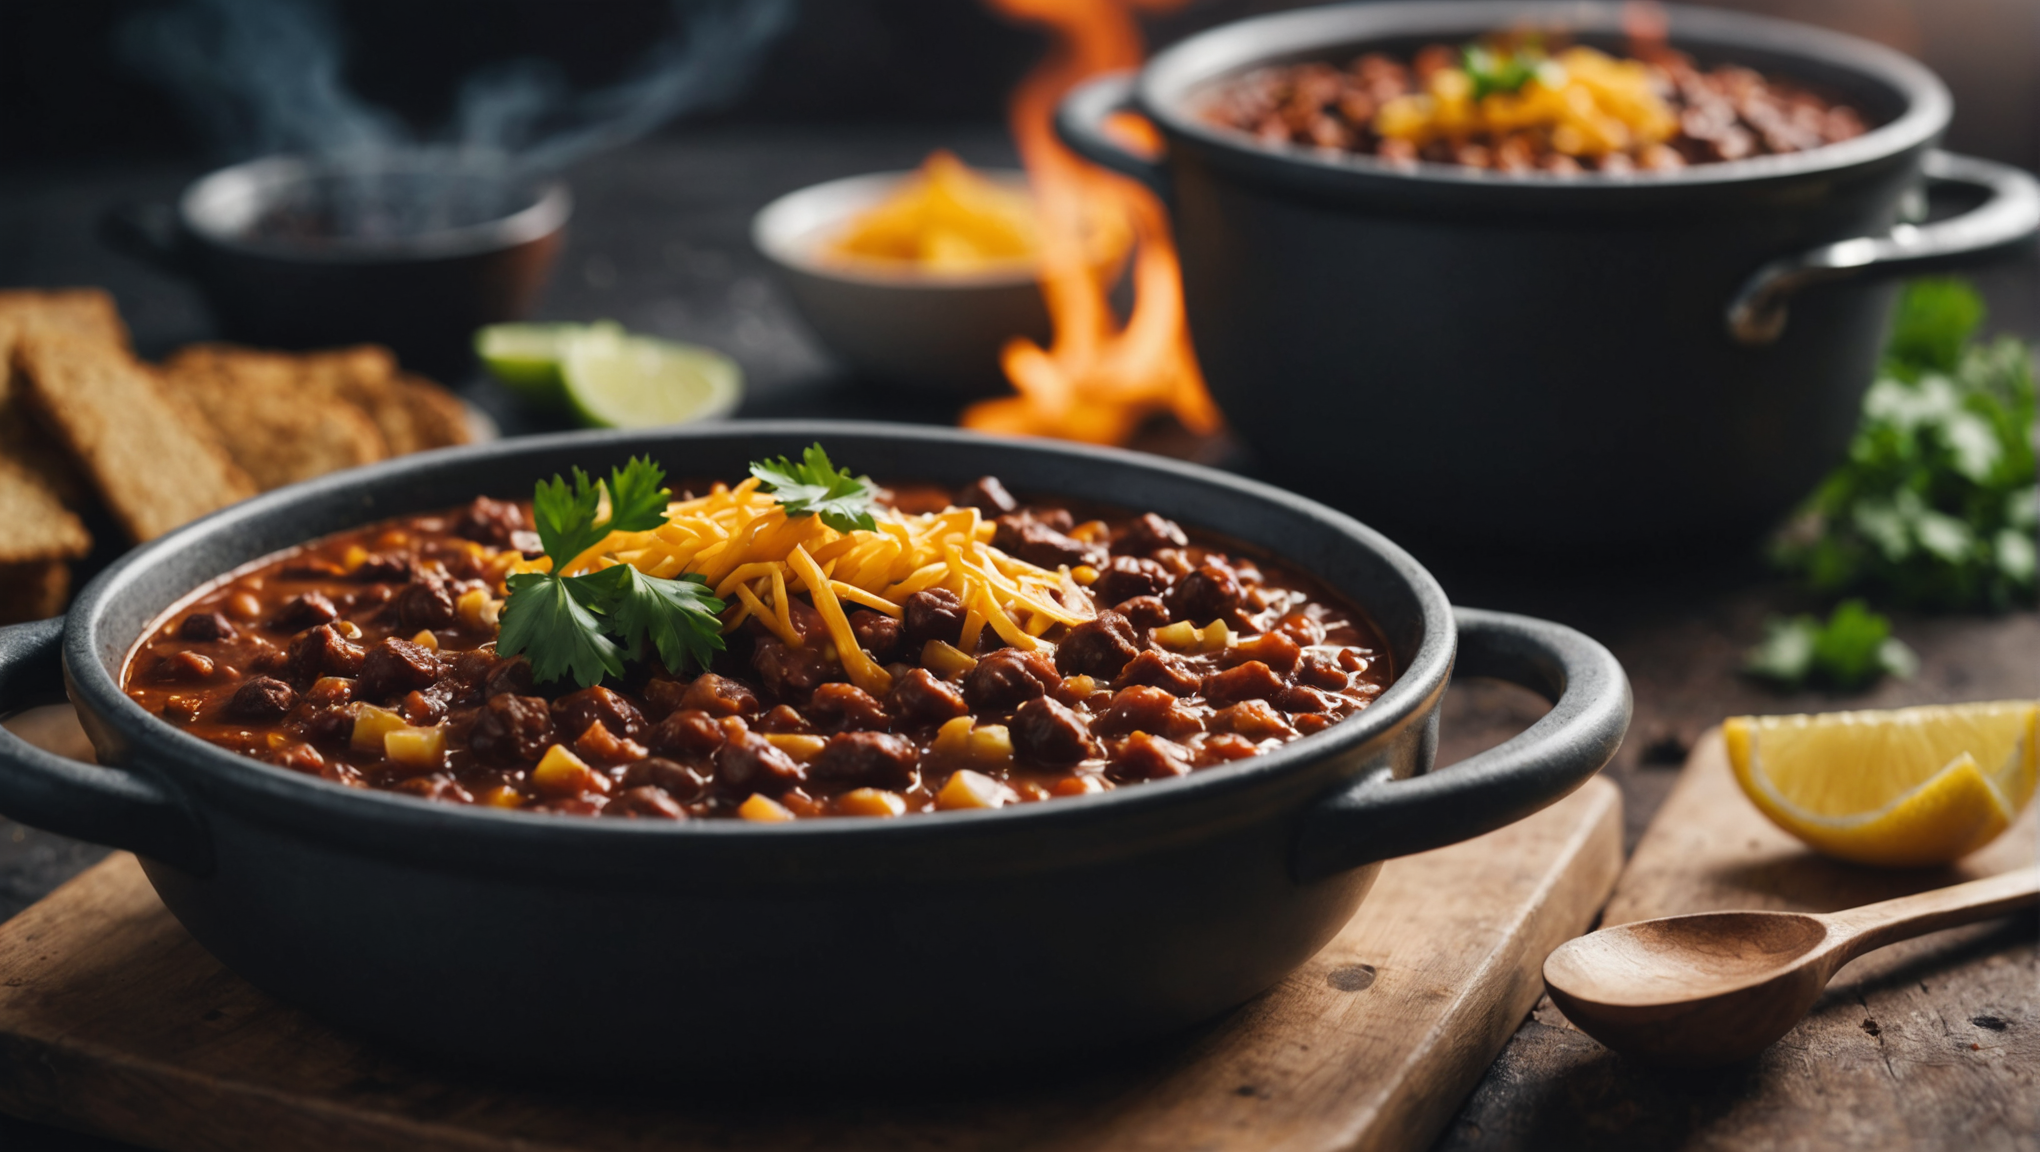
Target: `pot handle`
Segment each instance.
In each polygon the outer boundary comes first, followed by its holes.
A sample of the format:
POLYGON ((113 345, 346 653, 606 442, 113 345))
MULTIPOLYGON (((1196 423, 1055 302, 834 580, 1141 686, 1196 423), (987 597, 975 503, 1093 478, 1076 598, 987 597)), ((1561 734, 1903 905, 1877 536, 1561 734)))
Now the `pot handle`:
MULTIPOLYGON (((210 841, 197 820, 169 786, 153 778, 126 770, 86 764, 47 751, 0 727, 0 812, 24 823, 65 836, 134 851, 203 878, 214 866, 210 841)), ((0 628, 0 713, 12 712, 51 695, 52 687, 62 682, 61 655, 64 618, 52 619, 0 628)))
POLYGON ((1624 670, 1608 650, 1582 633, 1555 623, 1511 614, 1456 607, 1459 644, 1454 676, 1490 676, 1528 688, 1554 702, 1550 712, 1510 741, 1445 768, 1399 781, 1385 767, 1358 780, 1307 812, 1292 864, 1296 878, 1306 882, 1375 862, 1460 842, 1519 820, 1559 800, 1587 781, 1613 757, 1627 730, 1631 714, 1631 693, 1624 670))
POLYGON ((99 216, 97 232, 102 242, 115 251, 163 271, 182 276, 190 271, 188 251, 176 206, 159 202, 132 202, 113 205, 99 216))
POLYGON ((1741 346, 1760 347, 1774 343, 1785 329, 1790 298, 1811 285, 1869 274, 1914 273, 1970 263, 1979 257, 2032 239, 2040 230, 2040 182, 2020 168, 1934 149, 1924 156, 1922 168, 1928 184, 1959 185, 1982 189, 1988 197, 1974 209, 1948 219, 1920 225, 1899 224, 1884 236, 1851 238, 1767 263, 1744 283, 1726 311, 1728 335, 1741 346))
POLYGON ((1061 140, 1083 158, 1136 180, 1167 198, 1167 177, 1165 167, 1156 159, 1131 150, 1109 133, 1107 123, 1115 113, 1138 113, 1134 100, 1137 72, 1125 71, 1105 74, 1085 82, 1066 94, 1055 112, 1055 128, 1061 140))

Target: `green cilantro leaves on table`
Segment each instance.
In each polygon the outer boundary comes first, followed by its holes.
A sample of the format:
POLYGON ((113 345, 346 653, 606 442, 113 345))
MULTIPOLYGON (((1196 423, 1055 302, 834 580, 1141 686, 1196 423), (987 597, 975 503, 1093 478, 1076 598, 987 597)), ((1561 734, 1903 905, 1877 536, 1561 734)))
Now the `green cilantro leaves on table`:
POLYGON ((1793 689, 1810 680, 1819 680, 1845 690, 1861 689, 1887 673, 1907 680, 1918 670, 1918 656, 1892 633, 1889 619, 1868 609, 1861 599, 1850 599, 1839 604, 1825 623, 1810 614, 1767 619, 1765 640, 1747 653, 1743 669, 1746 673, 1793 689))
POLYGON ((819 443, 807 448, 798 464, 785 458, 751 463, 750 471, 779 502, 789 518, 819 515, 824 524, 840 532, 877 529, 873 511, 878 488, 868 477, 854 477, 847 469, 837 470, 819 443))
POLYGON ((554 566, 550 573, 521 573, 507 579, 509 594, 502 609, 497 651, 504 656, 524 653, 531 662, 535 681, 546 683, 568 676, 584 688, 624 674, 623 659, 638 659, 648 637, 668 669, 703 668, 723 646, 718 616, 725 604, 710 593, 702 577, 688 572, 673 580, 649 576, 626 564, 572 576, 560 575, 576 559, 617 531, 645 532, 665 524, 669 492, 663 485, 663 470, 646 458, 632 458, 623 469, 613 469, 606 480, 593 480, 574 467, 572 487, 560 476, 536 484, 532 509, 541 545, 554 566))
POLYGON ((2034 602, 2039 561, 2040 494, 2036 494, 2035 448, 2036 394, 2032 351, 2015 339, 1975 340, 1985 309, 1976 291, 1958 279, 1929 279, 1910 284, 1902 298, 1880 375, 1865 397, 1862 420, 1845 462, 1830 475, 1772 547, 1773 560, 1821 594, 1871 593, 1902 604, 1945 609, 2001 609, 2034 602))

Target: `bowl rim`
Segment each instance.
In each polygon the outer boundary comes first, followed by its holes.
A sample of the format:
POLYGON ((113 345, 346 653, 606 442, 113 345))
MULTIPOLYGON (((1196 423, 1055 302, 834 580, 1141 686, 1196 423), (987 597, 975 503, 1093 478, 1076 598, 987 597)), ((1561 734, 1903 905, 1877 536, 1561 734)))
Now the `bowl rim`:
MULTIPOLYGON (((1457 649, 1451 606, 1442 587, 1411 555, 1377 531, 1323 504, 1263 483, 1196 465, 1113 448, 985 435, 953 429, 867 422, 788 420, 725 423, 704 427, 559 433, 430 451, 328 475, 237 503, 135 548, 83 589, 66 618, 62 646, 67 688, 86 718, 88 733, 102 724, 145 753, 130 759, 175 762, 174 786, 339 843, 371 842, 382 852, 460 863, 488 863, 481 850, 514 850, 537 843, 596 852, 621 844, 733 844, 816 848, 845 842, 907 847, 977 838, 988 832, 1125 822, 1130 813, 1171 810, 1257 790, 1327 759, 1357 754, 1424 716, 1444 689, 1457 649), (679 821, 612 820, 502 811, 346 786, 232 753, 160 720, 126 695, 117 679, 146 632, 103 644, 109 611, 167 557, 316 501, 364 502, 356 493, 370 477, 390 486, 431 473, 518 466, 518 460, 574 448, 609 451, 657 437, 679 455, 690 442, 748 437, 806 440, 833 437, 877 438, 911 444, 978 445, 1058 457, 1080 467, 1138 468, 1280 507, 1372 553, 1412 595, 1422 631, 1415 650, 1390 687, 1359 715, 1255 757, 1108 792, 988 810, 927 812, 892 820, 826 817, 768 825, 728 818, 679 821), (110 670, 99 655, 109 648, 121 653, 110 670)), ((185 602, 202 584, 176 592, 169 605, 185 602)), ((408 513, 385 509, 359 523, 408 513)))
POLYGON ((1277 58, 1395 37, 1471 35, 1509 25, 1538 24, 1603 34, 1620 33, 1625 4, 1595 0, 1457 0, 1449 4, 1410 0, 1381 3, 1344 3, 1251 17, 1198 33, 1157 54, 1138 74, 1135 97, 1140 110, 1163 127, 1173 146, 1190 145, 1228 163, 1266 173, 1357 184, 1450 188, 1468 195, 1623 197, 1682 194, 1696 189, 1791 179, 1861 167, 1927 145, 1945 128, 1952 113, 1952 96, 1936 74, 1909 56, 1871 41, 1795 21, 1675 4, 1659 5, 1668 22, 1668 39, 1805 59, 1882 84, 1905 103, 1900 115, 1856 138, 1801 152, 1695 165, 1670 173, 1556 175, 1547 173, 1502 174, 1432 161, 1400 166, 1368 154, 1261 145, 1243 133, 1207 124, 1191 113, 1197 96, 1222 77, 1241 74, 1277 58))
MULTIPOLYGON (((906 263, 896 267, 880 261, 834 262, 817 258, 817 246, 809 239, 817 229, 835 226, 852 212, 873 203, 917 173, 919 169, 877 171, 837 178, 805 186, 775 198, 753 215, 749 232, 755 249, 789 272, 861 287, 902 290, 1001 289, 1036 285, 1040 278, 1040 259, 1017 260, 978 272, 930 272, 906 263)), ((1031 180, 1024 169, 1003 166, 973 167, 973 171, 998 182, 1031 191, 1031 180)))
POLYGON ((218 218, 221 201, 355 167, 394 174, 452 163, 479 171, 500 168, 508 178, 517 179, 508 155, 486 150, 422 147, 372 150, 349 155, 317 156, 293 153, 272 154, 214 170, 192 182, 178 198, 178 218, 187 232, 205 245, 242 255, 305 264, 387 264, 459 257, 505 250, 540 240, 563 229, 572 213, 573 197, 565 182, 549 178, 529 179, 530 204, 493 220, 387 240, 339 238, 313 245, 255 238, 223 225, 218 218))

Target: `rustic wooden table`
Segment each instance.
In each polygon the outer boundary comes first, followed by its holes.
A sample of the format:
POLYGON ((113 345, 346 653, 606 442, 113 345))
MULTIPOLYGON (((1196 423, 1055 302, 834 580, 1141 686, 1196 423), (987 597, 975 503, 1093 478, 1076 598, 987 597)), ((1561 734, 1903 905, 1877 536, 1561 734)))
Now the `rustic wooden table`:
MULTIPOLYGON (((1654 1073, 1612 1056, 1542 1003, 1521 1027, 1436 1145, 1441 1150, 1700 1148, 2040 1148, 2040 936, 2029 916, 1983 936, 1959 961, 1886 983, 1865 996, 1863 1022, 1796 1037, 1794 1057, 1702 1075, 1654 1073), (1873 1086, 1828 1075, 1829 1060, 1867 1046, 1879 1053, 1890 1080, 1873 1086), (1964 1063, 1978 1029, 2001 1040, 2002 1067, 1964 1063), (1981 1114, 2035 1117, 2022 1128, 1978 1128, 1981 1114)), ((594 162, 573 177, 579 207, 569 248, 542 309, 548 318, 614 318, 634 328, 722 346, 744 364, 752 388, 743 414, 949 420, 951 407, 879 393, 842 375, 805 333, 745 237, 750 212, 777 194, 829 177, 912 165, 935 143, 955 147, 971 162, 1011 162, 999 132, 913 130, 722 132, 635 148, 594 162)), ((1631 673, 1638 707, 1630 738, 1607 773, 1623 790, 1631 847, 1663 800, 1692 741, 1724 715, 2040 695, 2040 612, 1993 617, 1897 618, 1898 631, 1924 658, 1919 677, 1853 696, 1777 695, 1734 674, 1741 650, 1758 639, 1764 614, 1805 606, 1751 560, 1697 556, 1618 572, 1550 564, 1481 564, 1425 555, 1458 603, 1541 614, 1580 627, 1609 645, 1631 673)), ((202 309, 187 288, 105 252, 92 239, 96 216, 115 201, 173 194, 195 170, 129 166, 11 171, 0 175, 0 285, 102 284, 114 291, 145 355, 210 335, 202 309)), ((10 916, 102 856, 101 850, 0 820, 0 917, 10 916)), ((1442 763, 1495 742, 1534 720, 1543 705, 1521 690, 1476 683, 1454 688, 1445 713, 1442 763)), ((2029 260, 1980 277, 2002 325, 2032 337, 2040 327, 2040 266, 2029 260)), ((0 1148, 106 1152, 122 1146, 0 1118, 0 1148)), ((476 380, 463 388, 514 433, 531 425, 494 387, 476 380)))

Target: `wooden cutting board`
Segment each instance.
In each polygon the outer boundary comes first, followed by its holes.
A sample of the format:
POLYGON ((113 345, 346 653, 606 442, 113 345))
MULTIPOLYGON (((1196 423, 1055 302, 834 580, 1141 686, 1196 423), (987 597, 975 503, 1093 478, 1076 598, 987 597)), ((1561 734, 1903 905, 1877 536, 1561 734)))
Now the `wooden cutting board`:
POLYGON ((1319 955, 1270 993, 1187 1037, 1079 1076, 1051 1067, 980 1094, 915 1092, 913 1069, 902 1070, 900 1092, 814 1101, 763 1085, 749 1097, 600 1093, 548 1086, 549 1069, 534 1069, 532 1083, 495 1084, 374 1047, 261 994, 218 965, 163 909, 132 857, 116 854, 0 928, 0 1110, 168 1150, 388 1149, 530 1152, 554 1149, 1107 1149, 1414 1149, 1428 1146, 1540 994, 1543 956, 1589 924, 1621 869, 1620 794, 1598 778, 1550 810, 1473 842, 1390 863, 1357 918, 1319 955))

